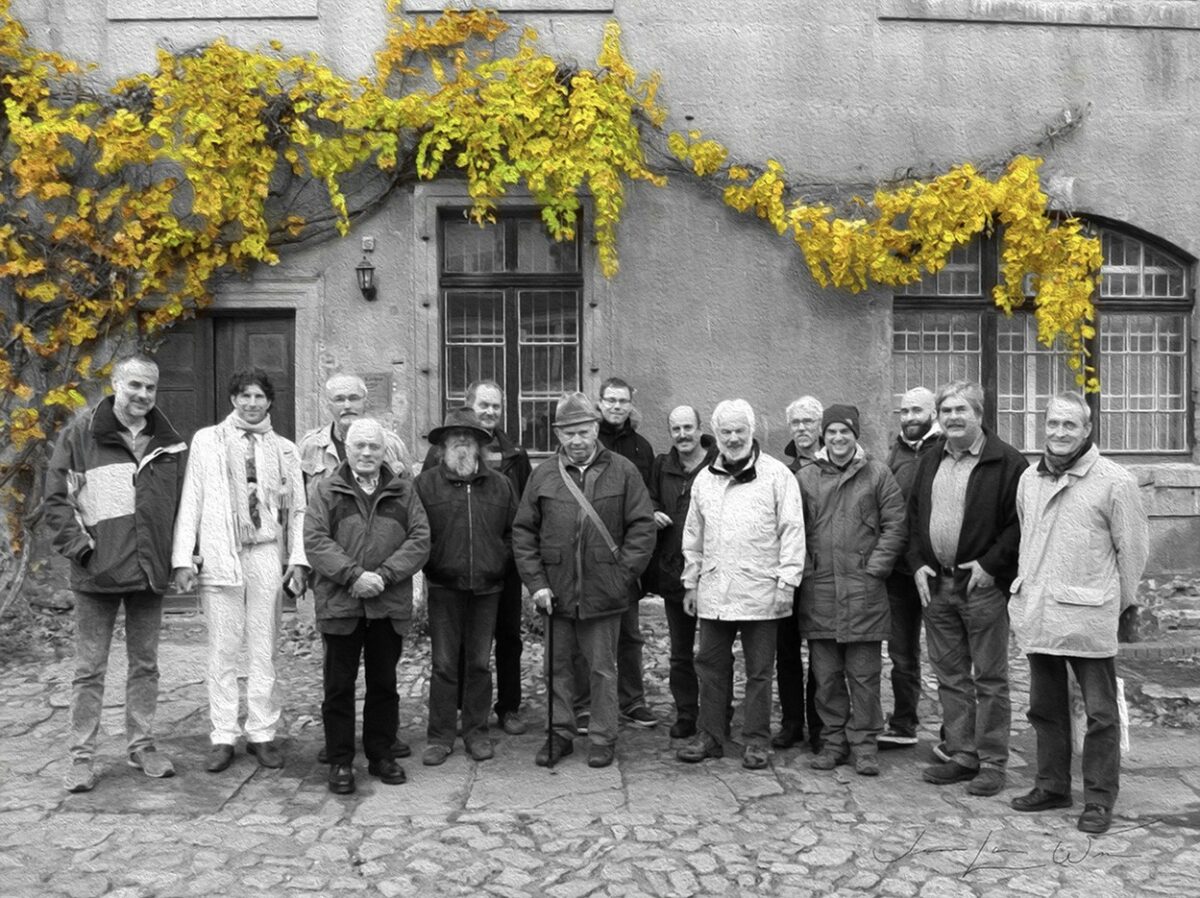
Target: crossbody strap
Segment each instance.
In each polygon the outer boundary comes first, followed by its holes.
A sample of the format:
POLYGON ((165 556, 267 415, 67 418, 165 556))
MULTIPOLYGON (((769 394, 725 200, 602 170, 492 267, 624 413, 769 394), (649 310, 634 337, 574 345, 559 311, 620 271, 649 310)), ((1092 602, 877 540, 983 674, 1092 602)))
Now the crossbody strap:
POLYGON ((586 516, 598 530, 608 548, 615 558, 619 558, 619 550, 609 531, 591 504, 568 473, 560 455, 558 459, 559 469, 563 480, 568 490, 580 506, 586 516))

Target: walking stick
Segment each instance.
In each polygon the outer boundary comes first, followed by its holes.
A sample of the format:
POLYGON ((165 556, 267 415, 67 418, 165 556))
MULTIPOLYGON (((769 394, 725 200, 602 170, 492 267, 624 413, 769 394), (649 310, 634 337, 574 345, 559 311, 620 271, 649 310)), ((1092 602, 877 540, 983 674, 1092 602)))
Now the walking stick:
POLYGON ((545 623, 547 636, 547 657, 546 661, 547 669, 547 745, 549 750, 547 768, 552 770, 555 765, 557 758, 553 726, 553 700, 554 642, 552 617, 555 597, 551 596, 546 611, 545 623))

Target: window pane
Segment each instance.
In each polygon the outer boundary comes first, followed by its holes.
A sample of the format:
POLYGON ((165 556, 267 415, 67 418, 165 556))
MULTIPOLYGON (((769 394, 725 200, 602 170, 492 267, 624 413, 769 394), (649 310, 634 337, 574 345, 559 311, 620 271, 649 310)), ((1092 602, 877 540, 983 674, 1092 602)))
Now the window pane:
POLYGON ((518 294, 519 358, 519 395, 522 442, 530 451, 553 451, 554 443, 549 424, 554 404, 561 393, 579 388, 579 338, 580 298, 578 290, 520 290, 518 294))
POLYGON ((1041 417, 1051 396, 1057 393, 1078 389, 1075 380, 1075 372, 1069 368, 1065 351, 1060 347, 1048 349, 1037 342, 1037 324, 1033 314, 1018 314, 1010 318, 1000 317, 997 323, 997 427, 999 436, 1021 451, 1039 451, 1043 444, 1041 417))
POLYGON ((446 290, 443 297, 445 353, 444 388, 448 406, 462 403, 468 385, 476 379, 494 379, 503 384, 505 363, 504 331, 505 327, 504 294, 500 291, 446 290))
POLYGON ((555 241, 547 232, 540 219, 523 219, 517 222, 517 238, 518 246, 517 271, 524 273, 564 273, 578 271, 577 241, 555 241))
POLYGON ((504 267, 504 227, 496 225, 480 226, 470 220, 445 220, 443 233, 444 247, 444 272, 455 274, 476 274, 502 271, 504 267))
POLYGON ((955 380, 980 381, 980 312, 945 312, 896 310, 893 316, 893 351, 892 356, 894 407, 898 408, 900 399, 906 391, 919 385, 935 391, 939 385, 955 380))
POLYGON ((981 292, 981 243, 977 240, 966 246, 957 247, 951 251, 945 266, 935 274, 924 273, 921 281, 904 287, 900 292, 904 295, 937 296, 979 296, 981 292))
POLYGON ((1187 317, 1183 315, 1140 315, 1108 313, 1103 316, 1100 338, 1100 363, 1102 426, 1101 449, 1115 451, 1177 451, 1186 449, 1187 415, 1187 317))
POLYGON ((1101 298, 1135 298, 1176 299, 1186 297, 1185 269, 1181 263, 1134 238, 1103 230, 1101 235, 1104 263, 1102 269, 1101 298))

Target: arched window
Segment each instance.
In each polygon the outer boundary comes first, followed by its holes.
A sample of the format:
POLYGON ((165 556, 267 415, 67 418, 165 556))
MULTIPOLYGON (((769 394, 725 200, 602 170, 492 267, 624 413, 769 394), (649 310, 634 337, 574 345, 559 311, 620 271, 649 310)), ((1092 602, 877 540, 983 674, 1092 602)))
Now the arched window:
MULTIPOLYGON (((1095 436, 1102 451, 1117 453, 1169 454, 1189 452, 1192 439, 1189 416, 1190 375, 1189 334, 1194 297, 1189 258, 1150 239, 1136 236, 1107 224, 1094 226, 1102 241, 1104 263, 1097 305, 1096 337, 1088 345, 1102 385, 1098 400, 1094 400, 1095 436)), ((1061 348, 1049 349, 1036 342, 1037 328, 1031 310, 1021 310, 1008 319, 993 306, 990 296, 997 277, 997 241, 985 240, 956 250, 945 269, 905 289, 895 297, 893 320, 893 387, 897 398, 914 385, 932 388, 953 379, 978 380, 986 387, 988 423, 1006 440, 1022 451, 1037 452, 1043 444, 1040 417, 1049 395, 1077 387, 1061 348)))

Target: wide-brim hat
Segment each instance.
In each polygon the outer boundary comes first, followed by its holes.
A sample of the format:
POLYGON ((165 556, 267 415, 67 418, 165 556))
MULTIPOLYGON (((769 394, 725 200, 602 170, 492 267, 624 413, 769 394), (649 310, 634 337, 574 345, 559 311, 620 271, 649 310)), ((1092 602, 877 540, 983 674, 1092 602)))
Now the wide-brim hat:
POLYGON ((481 426, 473 408, 465 406, 459 408, 451 409, 447 414, 442 425, 431 430, 427 436, 427 440, 432 444, 439 445, 451 430, 465 430, 481 442, 485 444, 491 441, 493 434, 481 426))
POLYGON ((583 392, 567 392, 562 395, 557 404, 553 423, 553 427, 565 427, 585 423, 591 423, 599 421, 601 417, 594 403, 583 392))

